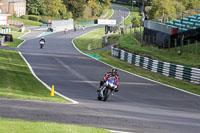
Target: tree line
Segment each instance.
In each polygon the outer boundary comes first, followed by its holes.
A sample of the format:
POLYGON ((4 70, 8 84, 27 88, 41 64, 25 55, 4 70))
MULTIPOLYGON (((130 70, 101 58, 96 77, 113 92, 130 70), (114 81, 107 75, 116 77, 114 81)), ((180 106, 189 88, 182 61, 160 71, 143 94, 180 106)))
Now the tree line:
POLYGON ((164 16, 168 16, 173 14, 180 13, 187 10, 191 10, 200 8, 200 1, 198 0, 152 0, 151 6, 147 7, 146 8, 148 16, 148 19, 153 19, 164 16))
POLYGON ((27 4, 27 14, 32 15, 38 15, 51 16, 55 16, 64 19, 74 18, 75 20, 80 17, 82 17, 85 10, 85 7, 88 6, 91 8, 92 8, 92 15, 94 15, 98 16, 102 15, 104 10, 107 9, 110 4, 110 0, 26 0, 27 4))

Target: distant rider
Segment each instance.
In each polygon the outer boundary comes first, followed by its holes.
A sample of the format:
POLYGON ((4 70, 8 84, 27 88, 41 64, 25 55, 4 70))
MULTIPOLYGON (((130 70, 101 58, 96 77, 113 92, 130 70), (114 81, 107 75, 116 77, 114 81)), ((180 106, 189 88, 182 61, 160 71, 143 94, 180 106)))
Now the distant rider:
POLYGON ((67 34, 67 30, 68 32, 67 28, 65 28, 64 33, 67 34))
POLYGON ((113 68, 112 67, 111 72, 107 72, 105 75, 103 80, 101 81, 100 82, 100 86, 97 90, 98 93, 100 90, 100 89, 108 79, 109 77, 114 76, 116 80, 117 84, 117 89, 116 87, 115 92, 118 92, 119 91, 118 87, 119 81, 118 75, 119 76, 117 73, 117 69, 113 68))
POLYGON ((43 41, 45 44, 45 38, 43 37, 42 36, 39 42, 43 41))

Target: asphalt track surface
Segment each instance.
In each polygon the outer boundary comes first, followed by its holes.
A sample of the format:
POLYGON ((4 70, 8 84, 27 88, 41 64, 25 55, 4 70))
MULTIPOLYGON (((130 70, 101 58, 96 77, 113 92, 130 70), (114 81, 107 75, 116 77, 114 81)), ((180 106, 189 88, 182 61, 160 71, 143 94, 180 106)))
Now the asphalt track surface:
MULTIPOLYGON (((100 27, 91 27, 84 30, 70 31, 65 36, 62 31, 45 37, 47 41, 44 49, 39 49, 39 38, 32 39, 31 33, 24 37, 27 41, 22 45, 19 48, 23 55, 30 64, 38 77, 43 81, 50 86, 53 84, 55 85, 55 90, 60 93, 79 102, 79 104, 71 104, 29 101, 0 99, 0 117, 15 118, 37 121, 50 121, 70 124, 74 124, 98 127, 115 130, 138 133, 200 133, 200 97, 192 95, 170 87, 133 75, 123 71, 119 70, 120 80, 120 91, 109 98, 107 102, 98 101, 96 90, 105 72, 109 71, 111 67, 103 63, 82 54, 75 49, 72 43, 72 39, 100 27)), ((114 20, 115 18, 119 24, 121 18, 120 15, 128 15, 126 8, 111 6, 116 10, 112 17, 114 20)))

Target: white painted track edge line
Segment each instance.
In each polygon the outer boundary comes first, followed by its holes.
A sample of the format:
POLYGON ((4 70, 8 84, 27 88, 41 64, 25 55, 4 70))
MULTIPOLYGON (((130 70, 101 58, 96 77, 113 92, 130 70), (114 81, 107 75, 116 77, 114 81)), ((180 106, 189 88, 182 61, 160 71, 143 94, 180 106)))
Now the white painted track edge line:
MULTIPOLYGON (((39 76, 38 78, 37 76, 33 70, 31 66, 19 50, 18 52, 19 54, 28 66, 29 68, 29 69, 35 78, 42 83, 45 87, 51 91, 51 87, 49 86, 40 79, 39 80, 39 76)), ((72 102, 71 104, 78 104, 80 103, 76 101, 61 94, 56 91, 54 91, 55 93, 56 94, 63 98, 72 102)), ((21 46, 22 44, 26 42, 26 40, 24 40, 20 45, 19 44, 17 48, 21 46)), ((29 29, 29 32, 27 34, 31 32, 29 29)))
MULTIPOLYGON (((125 18, 123 18, 125 19, 118 24, 122 24, 130 15, 130 10, 128 8, 124 7, 122 8, 126 8, 129 12, 128 16, 125 18)), ((118 5, 114 5, 112 6, 116 6, 118 5)), ((121 7, 123 6, 118 6, 121 7)))
MULTIPOLYGON (((28 29, 30 31, 26 33, 22 36, 18 37, 18 39, 21 39, 21 37, 22 37, 30 33, 32 31, 28 29)), ((22 43, 17 46, 18 49, 22 44, 26 42, 27 41, 22 39, 23 41, 22 43)))
POLYGON ((109 19, 113 16, 114 12, 114 9, 110 7, 112 9, 112 13, 110 17, 106 18, 109 19))
POLYGON ((38 100, 24 99, 10 98, 8 98, 0 97, 0 100, 15 101, 20 101, 27 102, 25 101, 29 102, 40 103, 47 103, 52 104, 50 103, 59 104, 63 104, 72 105, 72 103, 68 102, 58 102, 54 101, 56 102, 52 101, 46 101, 38 100))
POLYGON ((127 132, 114 130, 106 129, 107 130, 114 133, 134 133, 132 132, 127 132))
MULTIPOLYGON (((42 83, 45 87, 51 91, 51 87, 49 86, 44 82, 40 79, 39 79, 33 70, 31 66, 22 54, 23 53, 19 52, 20 56, 23 58, 27 65, 28 65, 29 69, 35 78, 42 83)), ((79 102, 76 101, 71 99, 72 98, 69 98, 55 91, 55 95, 56 94, 65 99, 70 101, 74 104, 78 104, 79 102)))

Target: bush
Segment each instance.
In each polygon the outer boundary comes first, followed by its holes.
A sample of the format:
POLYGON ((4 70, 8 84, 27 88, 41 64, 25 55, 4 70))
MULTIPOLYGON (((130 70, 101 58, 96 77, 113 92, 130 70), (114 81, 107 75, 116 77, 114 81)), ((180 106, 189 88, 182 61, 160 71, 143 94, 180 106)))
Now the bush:
POLYGON ((109 44, 113 44, 120 41, 120 35, 115 34, 110 36, 109 35, 108 40, 109 44))
POLYGON ((16 11, 15 13, 14 11, 13 17, 17 17, 16 11))
POLYGON ((38 16, 33 15, 29 15, 29 20, 38 21, 40 20, 40 17, 38 16))
POLYGON ((61 18, 54 16, 40 16, 41 19, 47 22, 49 20, 61 20, 61 18))
POLYGON ((22 15, 21 18, 24 19, 28 20, 29 19, 29 15, 22 15))

